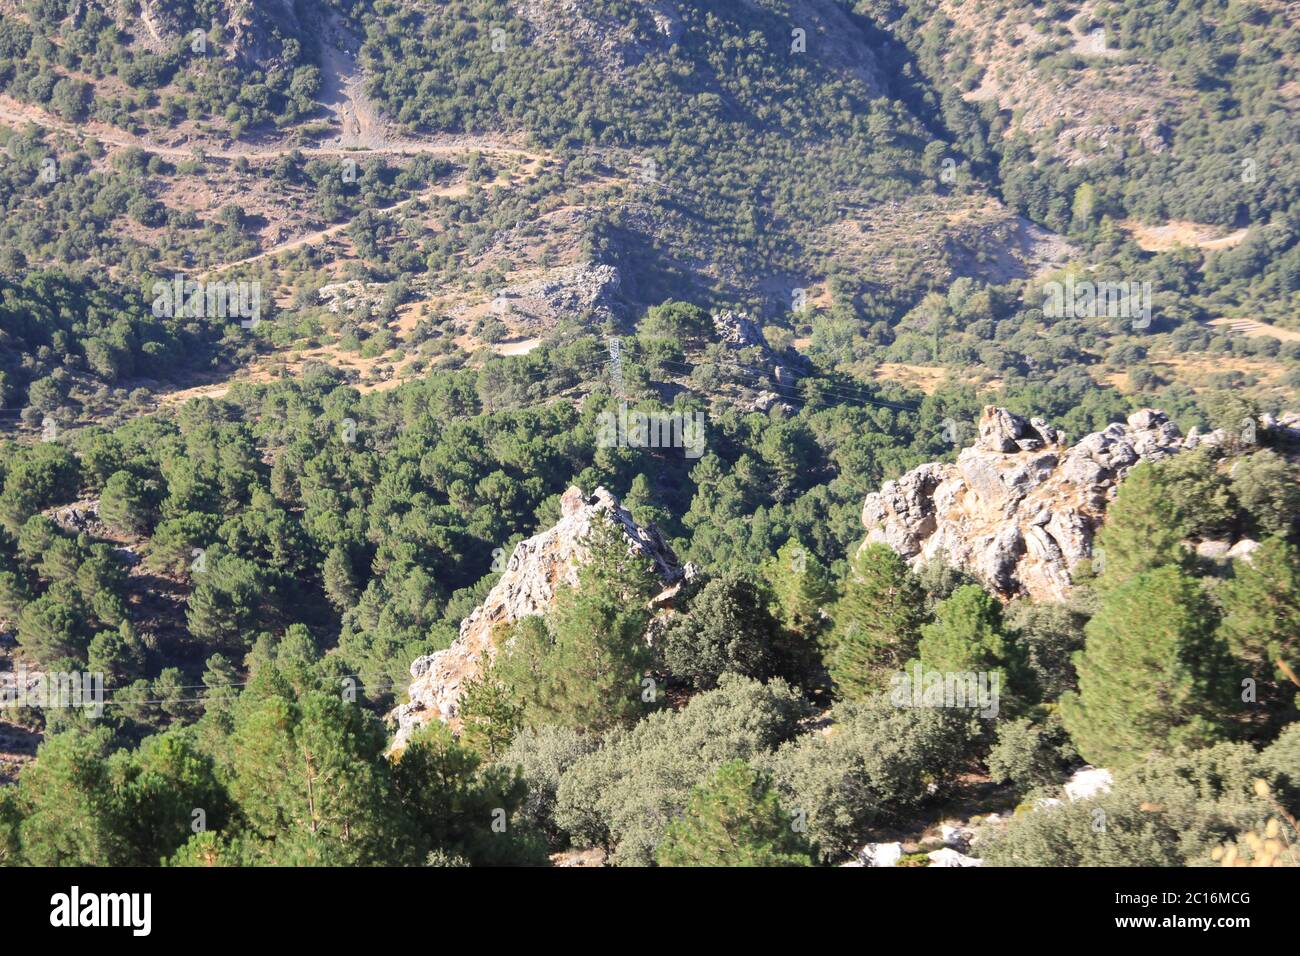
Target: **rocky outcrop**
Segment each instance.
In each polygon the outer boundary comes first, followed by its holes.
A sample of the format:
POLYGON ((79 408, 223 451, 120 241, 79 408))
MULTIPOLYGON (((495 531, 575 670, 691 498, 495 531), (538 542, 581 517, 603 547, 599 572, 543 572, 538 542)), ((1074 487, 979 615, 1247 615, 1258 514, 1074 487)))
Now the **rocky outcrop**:
POLYGON ((65 530, 75 535, 85 532, 90 533, 102 533, 104 529, 99 514, 100 503, 98 499, 85 499, 71 504, 46 510, 43 514, 48 517, 65 530))
POLYGON ((723 311, 712 316, 715 334, 724 345, 735 349, 753 347, 767 348, 766 342, 757 324, 745 314, 731 311, 723 311))
POLYGON ((1164 413, 1146 408, 1069 446, 1064 435, 1041 419, 1027 419, 995 406, 985 407, 974 446, 962 449, 955 463, 927 463, 867 496, 863 513, 868 542, 884 542, 917 565, 939 557, 971 573, 1004 596, 1025 595, 1040 599, 1061 599, 1072 584, 1072 571, 1080 561, 1091 560, 1093 536, 1119 483, 1136 464, 1173 455, 1195 445, 1222 441, 1217 433, 1185 439, 1164 413))
POLYGON ((531 281, 502 288, 494 293, 492 312, 503 317, 509 315, 512 326, 531 332, 547 331, 563 318, 590 314, 604 318, 610 317, 621 282, 621 275, 615 267, 605 264, 579 264, 553 269, 531 281))
POLYGON ((497 650, 493 644, 493 629, 548 610, 560 585, 577 585, 578 572, 585 559, 585 541, 597 521, 610 521, 626 538, 629 549, 649 560, 667 590, 654 600, 657 605, 668 600, 680 583, 691 575, 691 569, 680 567, 670 548, 654 528, 642 528, 608 491, 599 487, 589 499, 574 486, 561 497, 561 518, 555 526, 518 544, 511 555, 501 578, 487 595, 483 603, 461 622, 459 636, 448 649, 416 659, 411 666, 412 682, 409 688, 409 702, 398 707, 389 716, 397 728, 392 747, 400 750, 415 729, 436 718, 456 725, 460 695, 466 683, 480 674, 497 650))

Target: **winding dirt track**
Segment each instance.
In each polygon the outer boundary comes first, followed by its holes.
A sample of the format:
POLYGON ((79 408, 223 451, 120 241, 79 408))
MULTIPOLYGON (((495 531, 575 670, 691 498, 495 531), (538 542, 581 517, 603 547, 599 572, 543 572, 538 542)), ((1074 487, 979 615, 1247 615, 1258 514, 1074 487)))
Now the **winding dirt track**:
MULTIPOLYGON (((136 149, 171 160, 183 161, 201 157, 227 161, 242 159, 252 162, 270 161, 295 153, 307 157, 363 157, 369 155, 462 155, 476 152, 501 158, 514 157, 525 161, 511 178, 513 186, 535 179, 545 164, 545 154, 514 145, 503 137, 479 135, 448 135, 419 139, 393 137, 388 125, 364 95, 354 61, 347 54, 326 45, 322 106, 334 115, 340 133, 333 139, 305 145, 241 143, 218 145, 205 142, 159 143, 98 121, 74 125, 42 109, 0 93, 0 124, 18 128, 30 124, 82 140, 91 139, 111 148, 136 149)), ((201 280, 234 267, 246 266, 300 248, 325 242, 346 230, 351 223, 342 222, 298 236, 246 258, 213 266, 197 277, 201 280)), ((408 206, 436 196, 461 196, 469 192, 470 183, 464 181, 432 186, 375 212, 386 216, 397 212, 408 206)), ((233 380, 202 385, 160 396, 162 404, 172 404, 187 397, 221 397, 229 388, 233 380)), ((381 384, 385 387, 397 384, 397 379, 381 384)))
POLYGON ((389 154, 404 155, 425 154, 446 155, 477 151, 487 154, 512 155, 534 160, 542 158, 536 152, 512 145, 499 137, 470 135, 447 136, 424 140, 410 139, 388 139, 371 146, 351 146, 331 144, 314 144, 300 145, 239 143, 233 146, 214 147, 203 143, 176 145, 159 144, 96 121, 77 126, 62 120, 37 107, 22 103, 5 94, 0 94, 0 123, 16 127, 29 123, 47 129, 62 132, 81 139, 92 138, 104 144, 121 148, 135 148, 170 159, 187 160, 200 154, 209 158, 224 159, 271 160, 297 152, 305 156, 360 156, 370 154, 389 154))
MULTIPOLYGON (((328 107, 336 112, 345 131, 338 143, 298 145, 273 144, 265 145, 239 143, 231 147, 215 147, 204 144, 170 145, 157 143, 93 120, 79 127, 62 120, 43 110, 0 93, 0 124, 18 127, 29 124, 84 139, 88 137, 107 145, 124 149, 135 148, 170 159, 188 160, 200 153, 205 157, 226 160, 266 161, 297 153, 305 157, 360 157, 368 155, 454 155, 477 152, 487 155, 520 157, 528 161, 528 179, 535 175, 544 160, 543 154, 506 143, 500 136, 448 136, 425 140, 389 138, 381 121, 374 117, 350 89, 328 107), (347 144, 354 139, 346 130, 352 118, 364 118, 365 143, 347 144)), ((340 223, 296 237, 248 258, 218 265, 204 272, 200 279, 232 267, 247 265, 326 240, 344 231, 349 223, 340 223)), ((452 196, 467 192, 467 185, 433 187, 377 212, 389 215, 414 202, 437 195, 452 196)))

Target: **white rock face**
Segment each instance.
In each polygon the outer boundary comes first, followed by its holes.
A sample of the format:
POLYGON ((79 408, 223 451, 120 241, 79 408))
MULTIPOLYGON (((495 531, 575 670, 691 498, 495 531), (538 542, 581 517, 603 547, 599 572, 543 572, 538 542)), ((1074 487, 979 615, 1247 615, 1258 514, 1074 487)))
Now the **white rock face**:
MULTIPOLYGON (((1024 594, 1041 599, 1061 599, 1072 584, 1071 571, 1080 561, 1091 560, 1093 536, 1120 481, 1142 460, 1157 460, 1181 452, 1188 445, 1164 413, 1148 409, 1133 413, 1125 424, 1115 423, 1069 447, 1063 434, 1040 419, 1027 420, 997 406, 985 406, 975 444, 961 451, 955 463, 927 463, 867 496, 863 512, 867 543, 884 542, 917 566, 944 554, 947 562, 971 572, 987 586, 1007 596, 1024 594)), ((1199 443, 1215 441, 1218 436, 1200 436, 1199 443)))
POLYGON ((1110 770, 1087 766, 1075 772, 1065 784, 1064 788, 1066 795, 1071 802, 1088 799, 1094 796, 1108 793, 1111 789, 1113 782, 1113 778, 1110 770))
POLYGON ((391 748, 400 750, 415 729, 437 718, 455 725, 460 695, 466 682, 480 674, 495 651, 491 636, 495 627, 509 624, 526 616, 540 614, 550 608, 559 585, 577 585, 578 571, 586 557, 584 541, 596 521, 610 521, 625 535, 630 549, 650 559, 660 580, 670 589, 655 599, 655 604, 667 600, 691 570, 681 566, 656 529, 639 527, 608 491, 599 487, 589 499, 573 486, 561 498, 561 518, 555 526, 520 543, 511 555, 503 575, 478 608, 462 621, 458 638, 445 650, 415 660, 410 667, 413 680, 409 688, 409 702, 394 709, 388 716, 398 727, 391 748))
POLYGON ((869 843, 862 848, 855 859, 849 862, 846 866, 871 867, 894 867, 903 854, 902 844, 898 841, 889 843, 869 843))
POLYGON ((745 314, 727 311, 712 315, 712 320, 716 333, 722 342, 732 348, 759 347, 766 348, 766 342, 757 324, 745 314))
POLYGON ((978 867, 983 865, 982 859, 967 856, 953 849, 946 847, 932 852, 927 855, 930 861, 930 867, 978 867))

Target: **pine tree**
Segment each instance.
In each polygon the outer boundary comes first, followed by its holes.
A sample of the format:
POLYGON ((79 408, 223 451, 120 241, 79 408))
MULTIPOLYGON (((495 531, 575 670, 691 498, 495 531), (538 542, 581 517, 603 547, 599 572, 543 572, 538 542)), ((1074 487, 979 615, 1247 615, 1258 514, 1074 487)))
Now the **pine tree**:
POLYGON ((196 584, 188 600, 187 622, 190 632, 200 641, 210 646, 243 650, 248 646, 264 596, 263 576, 255 563, 228 554, 215 557, 210 552, 207 557, 207 570, 196 576, 196 584))
POLYGON ((1189 556, 1181 543, 1182 534, 1180 517, 1175 496, 1155 465, 1145 461, 1132 470, 1121 485, 1116 498, 1107 511, 1105 523, 1098 535, 1094 564, 1100 572, 1099 587, 1103 589, 1124 583, 1136 575, 1164 565, 1184 566, 1189 556))
POLYGON ((295 701, 282 697, 248 698, 251 688, 237 704, 234 730, 230 738, 231 792, 257 841, 255 849, 262 861, 277 865, 372 865, 404 862, 402 854, 410 846, 400 805, 393 790, 390 764, 384 757, 387 736, 377 717, 336 694, 310 690, 295 701))
POLYGON ((1266 540, 1251 556, 1249 562, 1241 561, 1234 564, 1235 578, 1221 586, 1218 592, 1224 612, 1221 632, 1234 654, 1251 664, 1271 664, 1277 679, 1300 686, 1300 548, 1279 536, 1266 540))
POLYGON ((119 686, 136 678, 141 670, 145 659, 145 647, 128 622, 123 621, 116 630, 101 631, 91 640, 88 650, 88 667, 91 672, 104 674, 106 683, 110 686, 119 686))
POLYGON ((413 842, 423 854, 434 853, 445 859, 460 859, 474 865, 506 865, 545 864, 546 846, 543 837, 529 824, 521 810, 529 790, 516 767, 483 766, 479 756, 460 744, 445 725, 436 721, 419 729, 412 737, 395 768, 394 778, 397 800, 412 822, 417 835, 413 842))
POLYGON ((99 511, 100 518, 111 528, 125 534, 134 535, 144 533, 151 525, 151 513, 144 484, 132 474, 119 470, 109 477, 101 493, 99 511))
POLYGON ((934 621, 923 626, 918 648, 919 659, 924 669, 945 672, 973 672, 1001 670, 1010 660, 1010 648, 1002 629, 1002 616, 1000 603, 978 585, 963 585, 936 606, 934 621))
POLYGON ((667 510, 656 504, 648 478, 642 473, 635 476, 627 494, 622 501, 623 506, 642 527, 653 525, 661 529, 665 528, 671 516, 667 510))
POLYGON ((322 568, 322 577, 325 593, 331 604, 339 611, 345 611, 355 606, 359 597, 359 590, 351 560, 346 549, 340 545, 336 545, 328 554, 322 568))
POLYGON ((0 788, 0 867, 15 867, 20 863, 21 847, 19 841, 19 830, 22 818, 22 814, 17 801, 15 787, 0 788))
POLYGON ((505 684, 490 669, 487 673, 466 682, 460 701, 461 744, 487 761, 495 761, 509 745, 520 728, 523 708, 505 684))
POLYGON ((1061 711, 1065 726, 1082 757, 1096 765, 1119 766, 1187 746, 1205 746, 1222 737, 1223 676, 1229 672, 1226 650, 1215 632, 1215 612, 1199 583, 1176 567, 1167 565, 1138 575, 1106 591, 1100 610, 1087 625, 1085 649, 1074 657, 1080 690, 1062 696, 1061 711))
POLYGON ((850 699, 860 699, 889 686, 890 675, 902 669, 915 652, 924 616, 925 595, 906 562, 887 545, 871 544, 861 549, 852 559, 850 573, 844 585, 844 593, 833 610, 834 628, 829 668, 841 696, 850 699))
POLYGON ((201 694, 205 713, 227 714, 240 692, 240 680, 239 673, 230 661, 220 654, 214 654, 207 660, 202 677, 204 688, 201 694))
POLYGON ((644 635, 649 618, 647 603, 658 585, 646 559, 630 551, 625 535, 606 522, 596 522, 586 542, 587 560, 579 572, 577 586, 560 588, 546 621, 554 643, 546 657, 540 699, 531 703, 551 721, 585 731, 595 731, 631 722, 645 714, 648 704, 641 699, 643 678, 651 663, 651 652, 644 635))
POLYGON ((708 783, 692 790, 684 815, 669 825, 657 851, 658 863, 663 866, 813 866, 813 850, 796 829, 765 780, 743 760, 737 759, 723 764, 708 783))
POLYGON ((776 598, 782 622, 786 628, 802 639, 809 641, 815 640, 824 626, 823 609, 829 608, 834 598, 834 587, 829 571, 817 558, 796 539, 790 538, 779 550, 775 558, 764 566, 763 573, 776 598))

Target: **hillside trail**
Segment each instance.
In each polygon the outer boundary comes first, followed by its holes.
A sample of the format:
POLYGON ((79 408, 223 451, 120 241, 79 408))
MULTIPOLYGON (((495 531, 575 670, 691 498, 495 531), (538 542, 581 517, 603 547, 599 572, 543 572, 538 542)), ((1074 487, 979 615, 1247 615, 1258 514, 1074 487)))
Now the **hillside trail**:
MULTIPOLYGON (((323 243, 347 230, 352 222, 345 221, 303 234, 243 259, 219 264, 210 268, 199 275, 199 279, 237 267, 247 266, 301 248, 323 243)), ((416 193, 392 205, 372 210, 379 215, 390 215, 420 201, 438 197, 445 198, 460 198, 470 193, 471 183, 461 181, 446 186, 436 185, 416 193)), ((509 183, 512 189, 535 178, 542 165, 541 157, 532 160, 522 168, 520 178, 509 183)))
POLYGON ((381 136, 371 145, 344 145, 339 138, 332 142, 309 144, 271 144, 237 143, 233 146, 215 146, 199 141, 178 145, 161 144, 94 120, 78 125, 66 122, 40 108, 17 100, 7 94, 0 93, 0 123, 14 127, 29 124, 81 138, 88 137, 118 148, 134 148, 170 159, 185 161, 201 156, 214 159, 235 160, 242 158, 252 161, 271 160, 296 153, 309 157, 330 156, 360 156, 370 154, 416 155, 421 154, 447 155, 474 151, 534 159, 543 158, 538 152, 513 145, 500 137, 487 135, 449 134, 430 139, 398 139, 381 136))
MULTIPOLYGON (((295 153, 307 157, 362 157, 368 155, 459 155, 472 152, 527 160, 521 181, 534 179, 546 158, 543 153, 519 147, 496 135, 446 135, 423 139, 396 136, 365 93, 362 73, 351 50, 358 42, 335 13, 322 26, 320 103, 332 115, 340 131, 334 138, 304 145, 239 143, 223 146, 200 142, 177 144, 158 143, 95 120, 74 126, 41 108, 0 93, 0 123, 18 127, 28 124, 82 138, 89 136, 106 145, 122 149, 138 149, 170 159, 185 161, 200 156, 225 160, 267 161, 295 153)), ((348 229, 346 221, 309 232, 241 260, 220 264, 205 271, 200 278, 235 267, 245 266, 307 246, 322 243, 348 229)), ((450 186, 435 186, 378 211, 389 215, 424 198, 463 196, 469 192, 469 184, 461 183, 450 186)))
MULTIPOLYGON (((323 24, 320 103, 332 117, 339 131, 333 137, 306 144, 234 142, 220 145, 201 139, 176 143, 159 143, 94 119, 74 125, 41 108, 0 93, 0 123, 19 128, 27 124, 82 139, 92 138, 111 148, 139 150, 171 160, 186 161, 200 157, 228 161, 268 162, 294 153, 307 158, 382 155, 463 155, 477 152, 489 157, 522 159, 504 186, 515 189, 537 178, 549 157, 545 152, 524 148, 500 135, 443 134, 425 138, 397 135, 365 94, 362 73, 352 52, 357 42, 335 16, 323 24)), ((251 265, 305 247, 321 244, 345 232, 352 223, 345 221, 305 233, 245 258, 212 266, 197 277, 201 280, 234 268, 251 265)), ((219 398, 227 393, 234 381, 270 379, 269 370, 254 365, 231 376, 159 395, 160 405, 172 405, 191 397, 219 398)), ((389 216, 421 201, 436 197, 461 197, 469 193, 473 184, 463 180, 449 184, 431 186, 375 213, 389 216)), ((396 380, 374 384, 368 388, 384 388, 396 385, 396 380)), ((327 358, 329 349, 319 349, 313 358, 327 358)))

